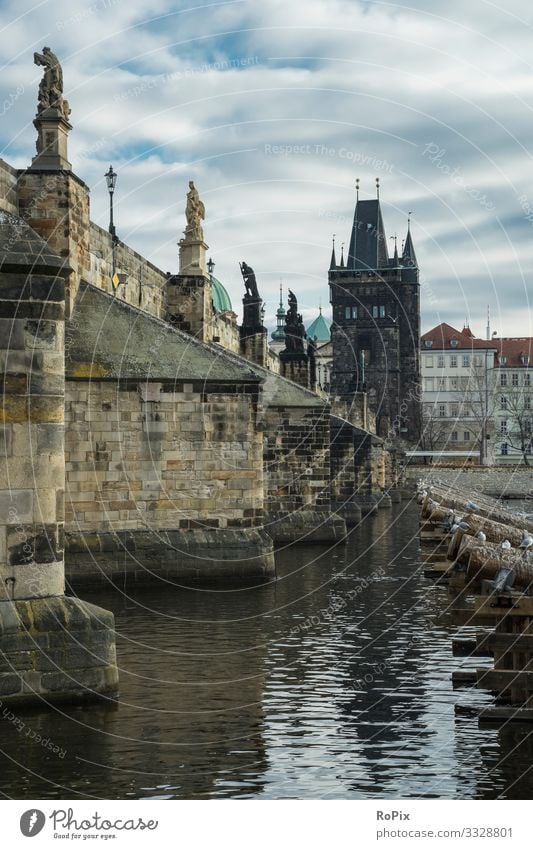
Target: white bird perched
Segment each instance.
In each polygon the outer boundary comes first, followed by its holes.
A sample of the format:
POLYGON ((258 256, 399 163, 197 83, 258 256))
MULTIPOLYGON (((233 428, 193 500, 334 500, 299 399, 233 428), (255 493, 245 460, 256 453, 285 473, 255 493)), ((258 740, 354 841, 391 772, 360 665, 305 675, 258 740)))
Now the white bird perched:
POLYGON ((463 530, 470 530, 470 527, 467 522, 461 521, 458 523, 458 527, 463 530))
POLYGON ((501 542, 499 546, 501 550, 510 550, 512 546, 509 540, 506 539, 501 542))
POLYGON ((468 510, 472 512, 476 512, 480 510, 479 506, 474 503, 474 502, 469 500, 466 505, 467 510, 468 510))
POLYGON ((459 524, 455 523, 454 523, 451 528, 451 533, 454 534, 459 528, 459 524))
POLYGON ((487 538, 484 532, 480 530, 476 535, 476 539, 480 540, 481 542, 485 542, 487 538))

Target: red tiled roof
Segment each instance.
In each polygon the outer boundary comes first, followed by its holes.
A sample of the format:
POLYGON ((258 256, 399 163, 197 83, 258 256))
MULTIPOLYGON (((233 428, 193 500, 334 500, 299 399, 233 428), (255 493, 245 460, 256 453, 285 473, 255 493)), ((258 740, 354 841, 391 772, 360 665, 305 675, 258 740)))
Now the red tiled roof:
POLYGON ((499 360, 503 356, 507 357, 507 362, 503 365, 500 361, 500 366, 512 368, 526 368, 529 364, 533 365, 533 337, 504 337, 502 338, 495 338, 491 341, 497 349, 499 360), (523 362, 522 357, 527 357, 529 361, 523 362))
POLYGON ((456 350, 488 349, 495 349, 496 346, 493 341, 484 340, 475 338, 469 328, 465 328, 460 331, 446 323, 442 323, 421 336, 421 346, 423 350, 429 350, 425 343, 427 341, 432 341, 432 350, 440 350, 447 349, 456 350), (451 344, 452 339, 456 340, 457 344, 453 346, 451 344))

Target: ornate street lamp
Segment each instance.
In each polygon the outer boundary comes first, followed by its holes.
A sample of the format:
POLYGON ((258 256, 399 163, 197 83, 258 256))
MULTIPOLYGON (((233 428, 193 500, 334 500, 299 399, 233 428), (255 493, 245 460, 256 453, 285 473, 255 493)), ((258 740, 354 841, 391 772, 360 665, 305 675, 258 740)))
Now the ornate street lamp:
POLYGON ((110 201, 110 215, 109 230, 112 240, 112 283, 116 291, 116 248, 117 240, 113 217, 113 199, 117 178, 117 173, 113 171, 112 165, 111 164, 108 171, 105 175, 110 201))
POLYGON ((211 275, 212 275, 214 270, 215 264, 215 262, 210 258, 207 264, 208 273, 211 275))
POLYGON ((113 171, 114 170, 111 164, 108 171, 105 175, 110 201, 110 217, 109 230, 114 242, 116 239, 116 232, 113 219, 113 199, 117 178, 117 173, 113 171))

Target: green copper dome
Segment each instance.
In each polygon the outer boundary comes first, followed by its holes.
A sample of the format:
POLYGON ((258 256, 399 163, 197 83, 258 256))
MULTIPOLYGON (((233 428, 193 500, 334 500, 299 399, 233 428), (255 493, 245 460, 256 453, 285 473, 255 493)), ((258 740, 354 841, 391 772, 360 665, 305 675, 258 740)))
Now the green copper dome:
POLYGON ((314 340, 316 336, 317 342, 326 342, 330 341, 331 335, 331 322, 323 316, 320 308, 319 316, 311 323, 307 329, 307 335, 309 339, 314 340))
POLYGON ((233 311, 231 300, 227 291, 223 285, 215 276, 211 274, 212 296, 213 306, 215 310, 220 312, 233 311))

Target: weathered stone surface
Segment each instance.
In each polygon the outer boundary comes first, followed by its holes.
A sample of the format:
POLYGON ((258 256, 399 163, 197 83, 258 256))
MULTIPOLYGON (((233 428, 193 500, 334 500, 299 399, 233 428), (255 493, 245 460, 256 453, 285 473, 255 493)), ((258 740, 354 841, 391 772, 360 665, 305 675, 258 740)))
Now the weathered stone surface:
POLYGON ((216 578, 264 579, 275 577, 275 568, 273 544, 270 535, 259 529, 223 530, 205 528, 201 530, 168 530, 155 533, 147 531, 134 531, 117 534, 84 534, 86 548, 79 535, 66 534, 66 571, 69 582, 74 585, 84 581, 106 581, 138 580, 157 580, 158 576, 179 580, 186 578, 205 580, 216 578))
POLYGON ((114 616, 109 612, 75 598, 60 597, 18 602, 0 602, 0 692, 3 702, 18 701, 31 701, 42 694, 48 700, 76 700, 106 696, 117 697, 118 677, 114 639, 114 616))

